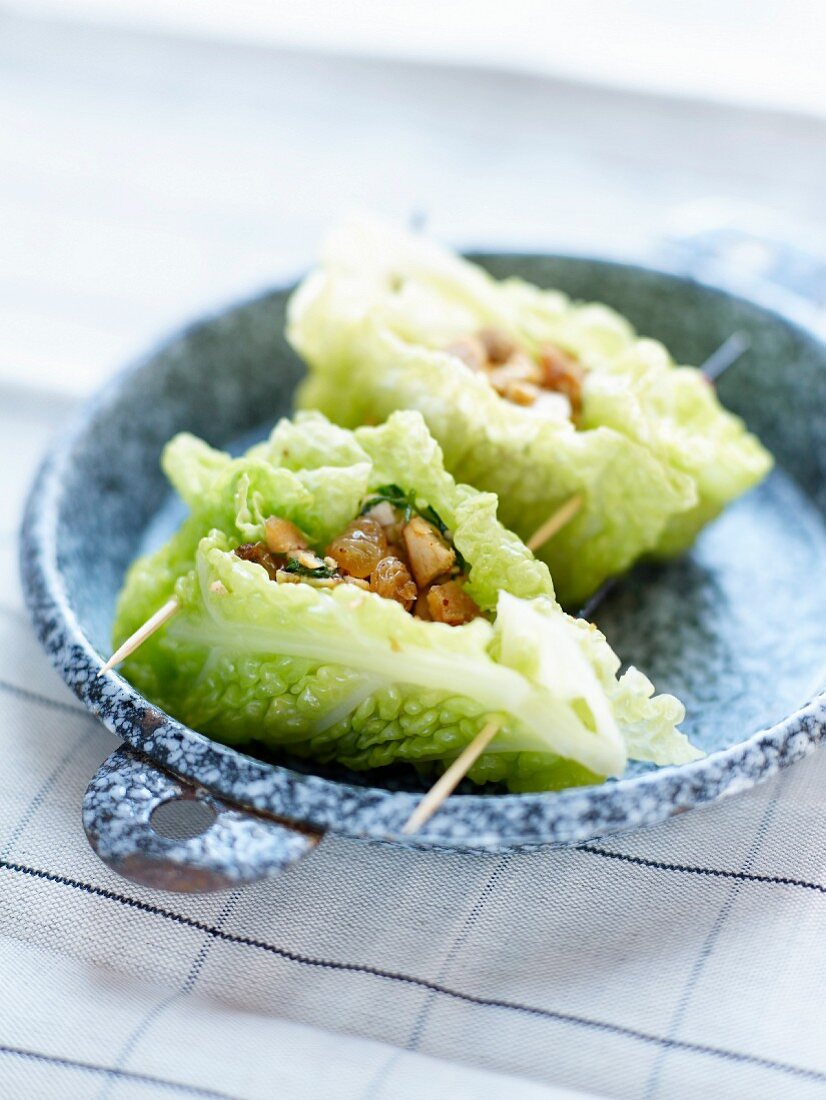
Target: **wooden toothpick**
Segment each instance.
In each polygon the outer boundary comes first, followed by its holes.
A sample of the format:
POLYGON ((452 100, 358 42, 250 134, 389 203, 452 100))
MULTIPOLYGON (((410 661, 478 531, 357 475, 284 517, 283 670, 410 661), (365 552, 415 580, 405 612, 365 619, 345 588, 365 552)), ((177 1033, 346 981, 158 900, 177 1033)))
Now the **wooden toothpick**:
POLYGON ((402 829, 403 834, 412 834, 428 821, 455 789, 458 784, 502 727, 502 720, 490 720, 480 731, 439 779, 423 797, 402 829))
POLYGON ((124 660, 140 647, 144 642, 180 610, 180 604, 177 597, 172 597, 135 631, 112 655, 99 671, 96 676, 100 677, 124 660))
POLYGON ((534 553, 546 543, 564 527, 576 514, 582 506, 583 500, 581 494, 575 494, 551 515, 534 533, 527 541, 528 548, 534 553))
POLYGON ((751 341, 747 333, 740 331, 735 331, 706 359, 699 369, 704 376, 710 381, 715 382, 751 348, 751 341))

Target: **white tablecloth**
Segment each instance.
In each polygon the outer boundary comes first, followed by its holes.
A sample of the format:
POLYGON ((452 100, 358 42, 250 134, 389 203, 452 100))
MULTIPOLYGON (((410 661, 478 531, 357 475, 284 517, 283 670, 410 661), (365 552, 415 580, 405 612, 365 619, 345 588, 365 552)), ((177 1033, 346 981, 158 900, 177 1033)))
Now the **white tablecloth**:
POLYGON ((72 400, 145 339, 210 299, 234 295, 304 258, 333 212, 357 202, 399 215, 423 204, 448 235, 513 243, 635 246, 674 203, 714 192, 779 201, 822 232, 823 129, 811 121, 748 116, 525 81, 358 64, 58 30, 10 21, 1 40, 0 120, 9 143, 0 152, 2 339, 0 398, 0 812, 0 1097, 137 1098, 156 1096, 362 1100, 496 1096, 525 1100, 579 1092, 638 1100, 826 1096, 826 753, 821 752, 753 792, 643 832, 570 851, 496 857, 425 854, 326 838, 312 856, 279 879, 228 894, 191 899, 142 889, 112 875, 89 851, 79 822, 82 791, 115 742, 73 699, 40 653, 21 605, 16 576, 16 529, 24 493, 48 438, 64 421, 72 400), (505 156, 490 158, 491 137, 505 144, 505 156))

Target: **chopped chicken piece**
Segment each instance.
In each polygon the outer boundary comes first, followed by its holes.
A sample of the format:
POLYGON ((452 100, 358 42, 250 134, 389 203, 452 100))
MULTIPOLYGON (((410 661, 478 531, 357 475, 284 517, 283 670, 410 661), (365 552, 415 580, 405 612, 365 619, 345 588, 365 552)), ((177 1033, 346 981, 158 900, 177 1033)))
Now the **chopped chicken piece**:
POLYGON ((271 515, 265 522, 265 537, 268 549, 274 554, 286 554, 294 550, 305 550, 309 544, 306 537, 295 524, 286 519, 271 515))
POLYGON ((340 569, 358 578, 367 578, 387 552, 387 541, 383 528, 375 519, 368 515, 362 515, 355 518, 328 546, 326 555, 334 559, 340 569))
POLYGON ((502 331, 492 327, 484 327, 477 334, 484 348, 488 360, 494 364, 501 364, 506 362, 516 350, 514 342, 502 331))
POLYGON ((571 404, 568 398, 563 394, 547 390, 541 389, 533 403, 525 409, 538 418, 563 422, 570 421, 572 414, 571 404))
POLYGON ((424 588, 437 577, 450 571, 456 559, 455 553, 435 527, 419 516, 414 516, 404 527, 403 535, 405 546, 413 575, 419 588, 424 588))
POLYGON ((445 351, 459 358, 469 367, 474 370, 481 370, 487 365, 488 355, 482 340, 474 336, 466 336, 455 340, 445 347, 445 351))
POLYGON ((442 584, 434 585, 427 593, 427 605, 431 618, 435 621, 446 623, 450 625, 460 625, 470 621, 481 614, 480 609, 470 597, 465 593, 461 584, 455 580, 450 580, 442 584))
POLYGON ((372 506, 366 514, 380 524, 384 528, 394 525, 397 521, 396 512, 391 503, 385 499, 372 506))
POLYGON ((582 410, 582 388, 585 372, 581 364, 564 350, 555 345, 547 344, 540 349, 539 361, 543 372, 542 384, 546 389, 564 394, 570 402, 573 417, 577 417, 582 410))
POLYGON ((395 600, 409 610, 418 596, 418 590, 406 565, 395 556, 389 556, 382 559, 378 564, 371 577, 371 589, 379 595, 383 597, 395 600))

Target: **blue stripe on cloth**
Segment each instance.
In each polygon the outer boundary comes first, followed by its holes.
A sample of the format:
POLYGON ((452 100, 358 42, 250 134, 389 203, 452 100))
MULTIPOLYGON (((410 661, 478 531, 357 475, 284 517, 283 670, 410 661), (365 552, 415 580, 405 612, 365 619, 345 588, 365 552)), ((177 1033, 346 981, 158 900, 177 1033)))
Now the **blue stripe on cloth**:
POLYGON ((81 718, 94 719, 92 714, 79 705, 74 705, 57 700, 21 687, 4 680, 0 680, 0 691, 34 704, 49 707, 81 718))
POLYGON ((712 1057, 727 1062, 747 1065, 818 1083, 826 1083, 826 1073, 812 1069, 724 1048, 665 1037, 612 1023, 532 1005, 481 996, 444 986, 428 979, 391 971, 365 964, 343 962, 313 957, 249 937, 228 932, 198 920, 86 882, 0 859, 0 868, 9 872, 65 886, 143 912, 155 915, 185 927, 200 930, 224 942, 267 952, 286 961, 309 967, 335 972, 364 975, 433 991, 440 995, 468 1005, 511 1011, 629 1039, 648 1045, 712 1057))
MULTIPOLYGON (((101 1091, 99 1100, 107 1100, 111 1093, 111 1088, 117 1080, 117 1075, 125 1066, 127 1061, 140 1041, 169 1007, 188 996, 195 987, 212 945, 215 941, 214 937, 208 932, 203 940, 180 989, 171 995, 160 1000, 148 1011, 126 1039, 116 1057, 114 1067, 101 1091)), ((237 890, 231 893, 217 918, 215 928, 219 932, 237 904, 242 892, 237 890)))
POLYGON ((13 1057, 38 1062, 52 1066, 92 1074, 114 1074, 119 1080, 146 1086, 155 1089, 159 1088, 190 1096, 204 1098, 204 1100, 244 1100, 231 1094, 141 1073, 116 1069, 109 1067, 0 1044, 0 1056, 13 1057))

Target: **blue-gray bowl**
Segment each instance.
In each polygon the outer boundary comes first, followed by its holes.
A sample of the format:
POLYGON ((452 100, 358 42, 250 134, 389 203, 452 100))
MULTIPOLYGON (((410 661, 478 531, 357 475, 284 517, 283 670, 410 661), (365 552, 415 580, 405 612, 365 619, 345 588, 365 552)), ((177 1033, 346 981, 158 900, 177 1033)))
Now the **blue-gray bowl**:
POLYGON ((115 599, 130 561, 169 530, 179 517, 158 464, 163 445, 176 432, 187 429, 222 447, 251 442, 291 408, 293 390, 304 369, 282 337, 288 289, 275 291, 194 325, 114 380, 83 412, 45 461, 31 493, 22 531, 22 568, 27 601, 40 638, 70 687, 126 746, 111 758, 91 783, 83 811, 88 833, 100 856, 125 875, 177 889, 215 889, 275 871, 307 852, 325 830, 377 841, 476 851, 579 843, 607 833, 647 826, 672 814, 750 787, 809 752, 824 734, 823 658, 826 653, 826 420, 826 349, 813 335, 765 307, 673 275, 618 263, 565 257, 498 255, 480 258, 496 275, 516 274, 581 298, 605 301, 629 317, 641 333, 664 340, 679 361, 699 363, 735 331, 746 334, 752 347, 719 383, 722 401, 745 418, 777 457, 777 469, 763 486, 735 504, 702 535, 693 551, 677 563, 639 569, 622 582, 599 610, 597 620, 622 658, 646 671, 661 690, 677 693, 687 705, 686 731, 709 755, 692 765, 657 769, 634 766, 624 778, 598 786, 544 794, 458 793, 412 839, 399 833, 422 791, 405 774, 360 776, 283 761, 263 761, 210 740, 162 713, 115 673, 95 678, 108 651, 115 599), (193 840, 161 838, 151 826, 151 812, 161 801, 194 796, 210 804, 218 816, 210 830, 193 840))

